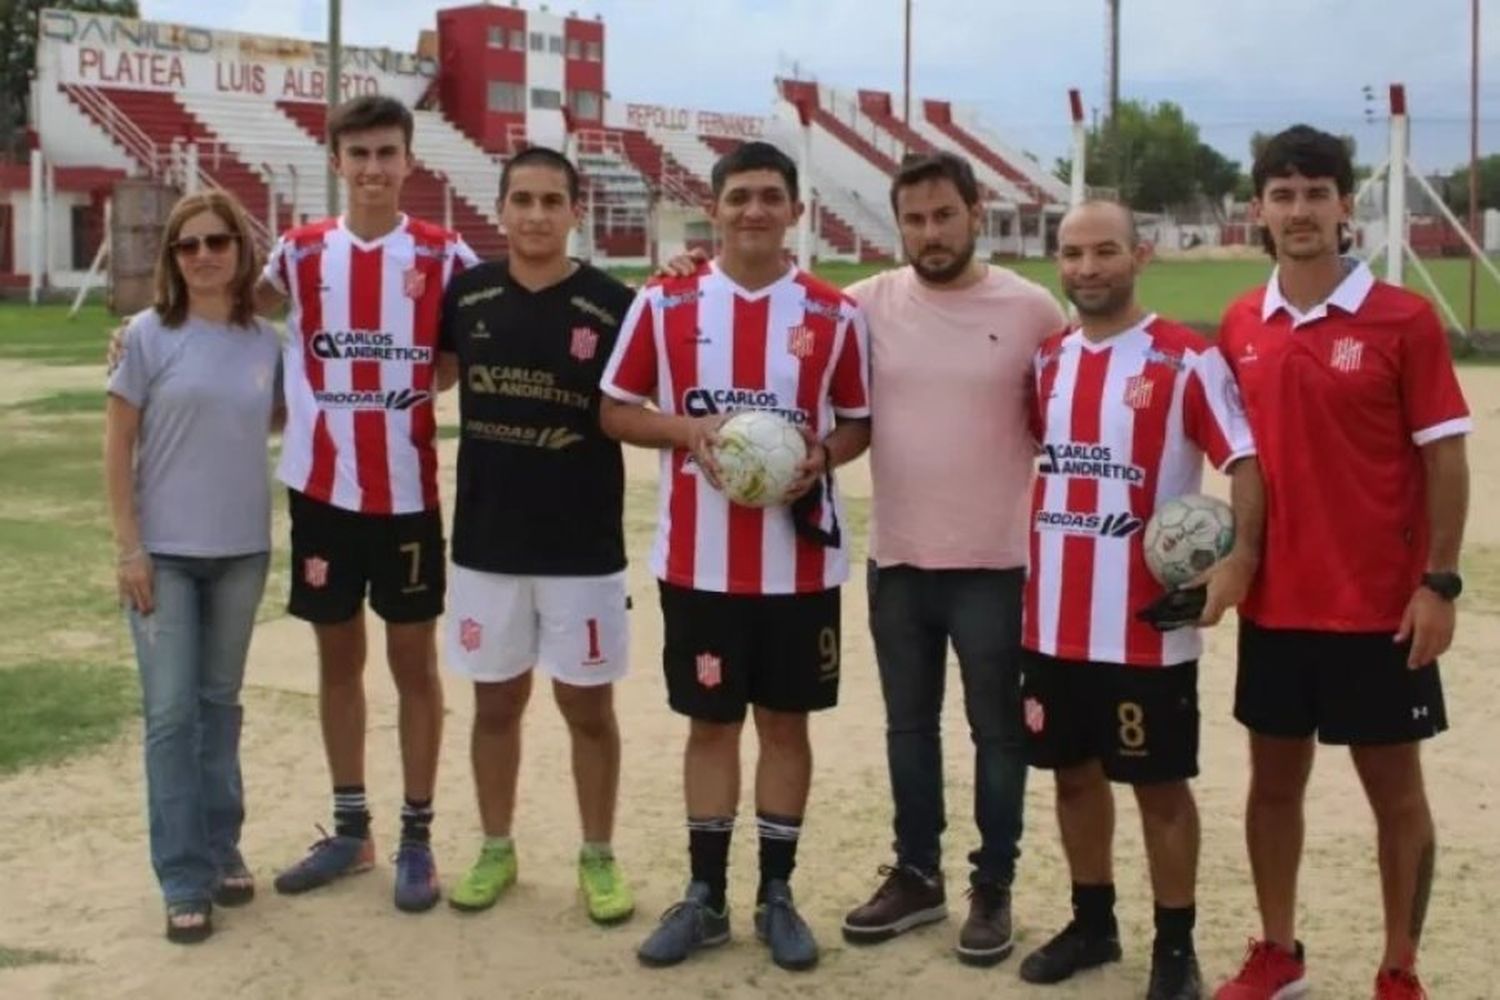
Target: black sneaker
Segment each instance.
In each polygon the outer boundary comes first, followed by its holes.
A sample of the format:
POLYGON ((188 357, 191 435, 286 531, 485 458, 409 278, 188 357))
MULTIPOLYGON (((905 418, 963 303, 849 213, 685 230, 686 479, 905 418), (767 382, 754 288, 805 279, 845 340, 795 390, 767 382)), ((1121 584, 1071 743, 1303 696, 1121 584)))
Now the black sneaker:
POLYGON ((1169 948, 1158 945, 1153 950, 1153 954, 1147 1000, 1202 1000, 1202 980, 1195 953, 1191 948, 1169 948))
POLYGON ((894 867, 882 865, 878 870, 884 881, 869 900, 846 915, 842 928, 844 939, 853 944, 872 944, 887 940, 916 927, 947 918, 943 879, 940 873, 929 875, 907 866, 894 867))
POLYGON ((968 892, 970 904, 969 915, 960 932, 956 953, 960 961, 970 965, 987 966, 999 963, 1010 955, 1014 947, 1011 914, 1011 896, 1008 888, 991 884, 972 886, 968 892))
POLYGON ((1112 925, 1106 934, 1086 929, 1075 919, 1049 941, 1028 955, 1021 963, 1019 974, 1024 981, 1035 984, 1050 984, 1064 981, 1078 972, 1122 959, 1117 929, 1112 925))

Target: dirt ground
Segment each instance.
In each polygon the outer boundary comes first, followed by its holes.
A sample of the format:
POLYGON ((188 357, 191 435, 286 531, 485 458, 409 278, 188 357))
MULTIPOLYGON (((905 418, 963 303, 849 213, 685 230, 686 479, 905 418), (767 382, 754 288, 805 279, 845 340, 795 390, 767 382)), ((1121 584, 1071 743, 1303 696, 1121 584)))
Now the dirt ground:
MULTIPOLYGON (((890 852, 890 808, 883 745, 883 713, 865 619, 862 574, 847 585, 842 703, 813 724, 817 771, 794 885, 825 952, 816 972, 790 975, 772 966, 749 926, 756 865, 752 802, 743 802, 731 869, 734 943, 673 970, 647 971, 636 965, 633 948, 685 884, 686 858, 680 789, 682 720, 667 711, 659 668, 660 620, 644 561, 650 536, 631 532, 634 672, 617 690, 625 757, 616 845, 640 901, 634 922, 608 931, 590 926, 575 896, 573 860, 579 838, 563 725, 541 687, 529 713, 517 828, 522 880, 501 905, 483 915, 461 916, 444 906, 422 917, 399 914, 389 900, 400 793, 394 694, 371 633, 369 781, 383 861, 374 871, 304 898, 280 898, 269 889, 272 873, 301 853, 328 817, 328 783, 316 724, 314 651, 309 627, 287 618, 267 623, 256 634, 249 664, 243 756, 249 811, 243 846, 264 892, 250 908, 217 914, 219 933, 205 946, 185 950, 162 941, 161 909, 147 862, 139 735, 65 765, 32 770, 0 781, 0 938, 7 946, 61 950, 74 961, 0 971, 0 996, 83 998, 211 996, 312 998, 589 997, 984 997, 1121 998, 1143 996, 1149 952, 1151 904, 1136 811, 1128 795, 1118 795, 1117 872, 1125 960, 1060 987, 1030 988, 1016 978, 1017 957, 986 971, 960 966, 950 951, 965 909, 963 856, 972 845, 972 758, 956 689, 946 704, 950 921, 871 949, 846 946, 837 931, 843 911, 866 898, 890 852)), ((1438 879, 1429 918, 1421 970, 1434 998, 1500 997, 1492 962, 1500 945, 1492 913, 1500 887, 1499 686, 1492 671, 1500 636, 1500 523, 1485 516, 1500 490, 1500 368, 1465 368, 1461 376, 1480 426, 1470 445, 1474 503, 1466 552, 1471 587, 1444 673, 1452 729, 1425 751, 1429 790, 1439 829, 1438 879)), ((1324 751, 1313 776, 1301 886, 1300 926, 1318 998, 1367 997, 1380 953, 1381 924, 1372 821, 1345 753, 1324 751)), ((1257 923, 1240 825, 1248 772, 1244 734, 1231 718, 1233 625, 1212 633, 1202 668, 1202 777, 1195 783, 1204 823, 1198 942, 1206 979, 1216 982, 1234 970, 1257 923)), ((1050 778, 1033 776, 1015 901, 1020 953, 1046 939, 1068 916, 1068 881, 1052 814, 1050 778)), ((472 702, 464 685, 447 677, 449 707, 434 836, 443 877, 456 878, 479 846, 466 744, 472 702)), ((636 452, 629 463, 632 482, 653 482, 655 458, 636 452)), ((868 496, 868 476, 855 468, 842 477, 848 496, 868 496)), ((649 486, 635 492, 632 523, 649 523, 649 486)), ((40 389, 34 370, 3 372, 9 385, 40 389)), ((452 442, 444 442, 444 462, 451 498, 452 442)), ((98 383, 64 370, 60 385, 98 383)), ((744 760, 754 761, 754 739, 747 734, 744 760)))

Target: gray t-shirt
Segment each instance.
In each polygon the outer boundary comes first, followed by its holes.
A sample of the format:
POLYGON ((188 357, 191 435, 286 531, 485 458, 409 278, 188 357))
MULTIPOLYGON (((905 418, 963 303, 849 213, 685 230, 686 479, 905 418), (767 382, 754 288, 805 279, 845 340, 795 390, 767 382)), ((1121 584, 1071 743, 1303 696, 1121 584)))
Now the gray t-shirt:
POLYGON ((135 465, 135 498, 143 547, 153 554, 217 558, 270 550, 270 499, 268 440, 271 412, 281 393, 280 341, 273 325, 258 319, 248 326, 214 323, 190 316, 178 329, 165 328, 154 309, 136 314, 126 329, 123 359, 109 380, 108 392, 142 410, 135 465))

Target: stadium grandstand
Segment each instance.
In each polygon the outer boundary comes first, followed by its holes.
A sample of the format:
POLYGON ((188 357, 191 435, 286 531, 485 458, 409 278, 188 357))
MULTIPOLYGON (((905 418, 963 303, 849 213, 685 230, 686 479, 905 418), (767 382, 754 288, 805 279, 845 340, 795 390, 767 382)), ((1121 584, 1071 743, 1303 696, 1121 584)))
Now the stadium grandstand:
MULTIPOLYGON (((892 260, 899 246, 888 204, 889 180, 905 152, 948 148, 971 158, 983 185, 987 211, 981 249, 994 255, 1043 255, 1067 200, 1067 187, 966 109, 946 100, 925 100, 909 124, 893 113, 891 94, 872 90, 846 91, 809 79, 767 79, 766 114, 754 115, 618 101, 607 96, 605 23, 511 5, 475 4, 442 10, 411 52, 345 47, 342 93, 389 93, 416 109, 416 172, 403 190, 407 211, 457 228, 481 256, 505 251, 494 205, 498 173, 506 157, 528 143, 568 148, 584 175, 586 217, 577 252, 605 263, 636 264, 713 240, 705 211, 712 163, 735 144, 753 138, 775 142, 805 162, 814 257, 826 260, 892 260)), ((33 99, 33 162, 0 168, 0 285, 27 286, 37 260, 46 261, 39 277, 50 287, 77 287, 98 260, 113 192, 126 178, 180 191, 222 186, 245 203, 261 240, 294 223, 327 214, 325 52, 322 43, 50 9, 41 14, 33 99)))

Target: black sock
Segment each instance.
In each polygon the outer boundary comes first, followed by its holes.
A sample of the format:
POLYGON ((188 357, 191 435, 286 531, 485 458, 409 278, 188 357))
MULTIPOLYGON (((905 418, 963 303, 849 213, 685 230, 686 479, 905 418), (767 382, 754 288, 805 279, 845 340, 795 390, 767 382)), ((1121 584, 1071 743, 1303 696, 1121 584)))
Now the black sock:
POLYGON ((1193 930, 1195 923, 1196 909, 1193 905, 1177 908, 1167 907, 1157 904, 1154 911, 1154 920, 1156 933, 1155 948, 1189 952, 1193 952, 1193 930))
POLYGON ((757 813, 759 844, 760 881, 756 900, 757 904, 763 902, 767 883, 772 880, 789 881, 795 867, 796 853, 803 818, 761 813, 757 813))
POLYGON ((426 844, 430 842, 430 826, 434 816, 431 798, 419 801, 406 797, 401 816, 402 829, 401 841, 426 844))
POLYGON ((723 817, 689 818, 687 822, 689 833, 689 846, 692 880, 706 884, 710 891, 708 906, 716 912, 723 912, 726 902, 727 870, 730 844, 734 823, 734 816, 723 817))
POLYGON ((1112 936, 1118 932, 1113 909, 1115 898, 1115 888, 1113 883, 1098 885, 1085 885, 1074 883, 1072 889, 1072 904, 1076 921, 1086 930, 1112 936))
POLYGON ((365 787, 362 785, 334 786, 334 822, 336 835, 364 839, 368 838, 371 819, 367 801, 365 787))

